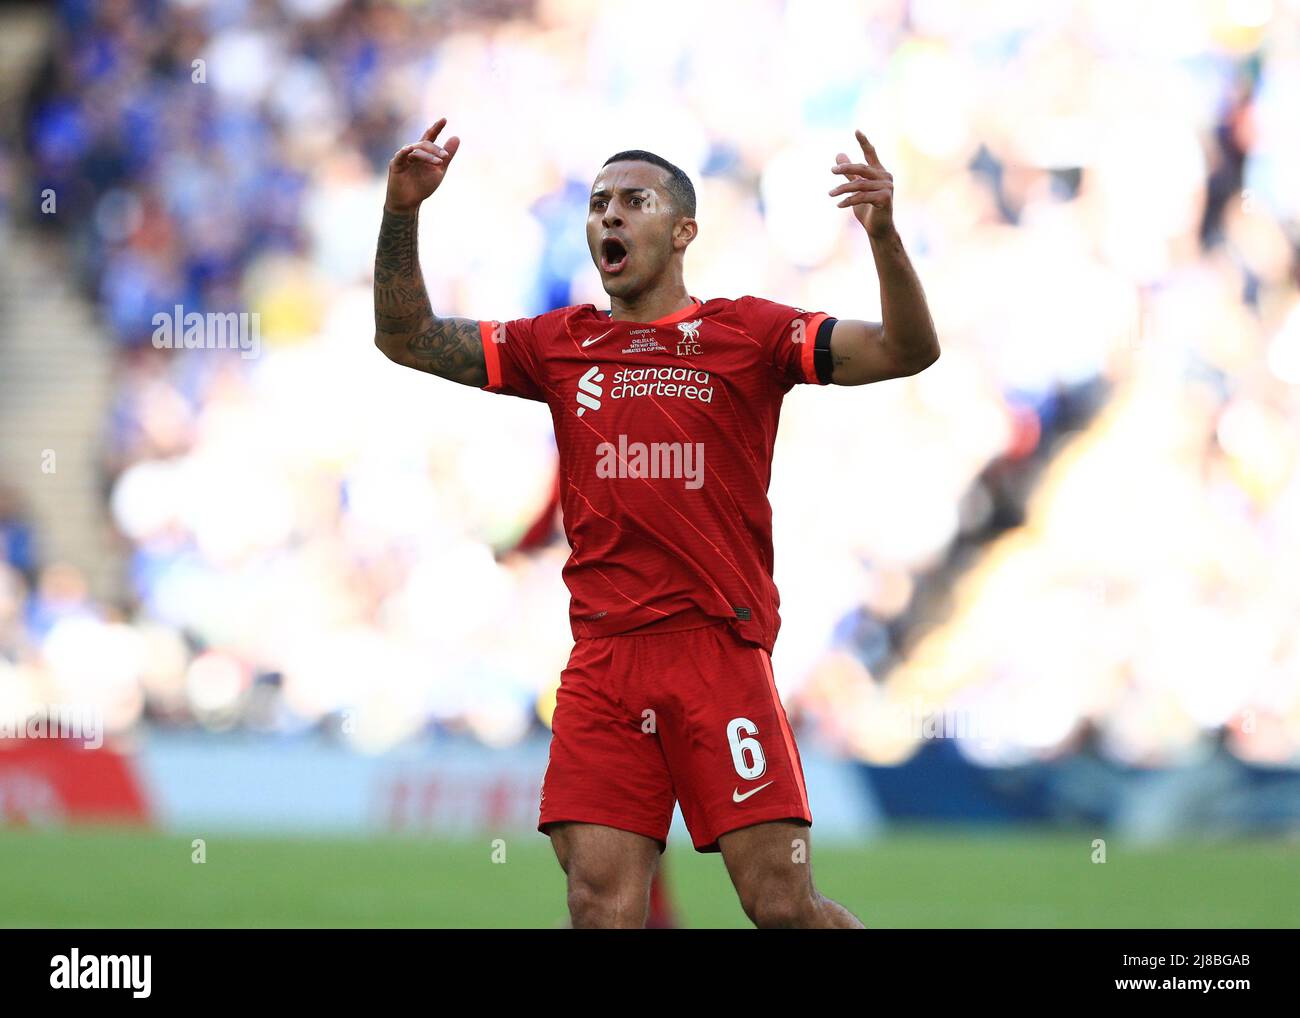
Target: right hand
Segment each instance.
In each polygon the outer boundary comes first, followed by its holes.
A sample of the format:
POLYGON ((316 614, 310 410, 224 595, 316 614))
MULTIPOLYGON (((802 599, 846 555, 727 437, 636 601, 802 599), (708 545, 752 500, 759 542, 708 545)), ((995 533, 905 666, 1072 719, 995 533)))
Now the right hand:
POLYGON ((401 148, 390 161, 385 206, 390 211, 400 213, 412 212, 439 187, 451 162, 459 148, 460 139, 454 136, 448 139, 444 146, 437 145, 436 138, 446 124, 446 118, 441 118, 424 132, 419 141, 401 148))

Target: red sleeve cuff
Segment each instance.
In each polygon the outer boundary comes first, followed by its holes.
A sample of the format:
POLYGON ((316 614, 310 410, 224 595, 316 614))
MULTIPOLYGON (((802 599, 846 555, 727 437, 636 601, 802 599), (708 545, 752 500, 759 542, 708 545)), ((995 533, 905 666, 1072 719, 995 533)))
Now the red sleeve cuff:
POLYGON ((496 340, 498 328, 503 331, 499 334, 504 335, 504 328, 498 321, 479 321, 480 336, 484 354, 487 377, 487 383, 483 388, 488 390, 499 389, 502 381, 498 345, 496 340))
POLYGON ((802 347, 800 354, 800 367, 805 382, 812 384, 822 384, 817 375, 814 359, 817 334, 821 325, 830 315, 823 313, 817 313, 809 318, 804 332, 802 347))

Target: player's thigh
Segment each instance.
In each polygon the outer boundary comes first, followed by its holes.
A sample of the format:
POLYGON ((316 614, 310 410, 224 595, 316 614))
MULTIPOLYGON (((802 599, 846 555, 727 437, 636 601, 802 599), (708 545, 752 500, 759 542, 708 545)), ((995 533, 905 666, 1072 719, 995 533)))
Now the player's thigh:
POLYGON ((560 866, 571 879, 585 882, 597 888, 611 888, 619 886, 643 887, 647 890, 659 863, 661 852, 660 844, 655 839, 624 830, 597 824, 568 821, 549 824, 548 832, 560 866))
POLYGON ((811 828, 802 820, 776 820, 763 822, 726 833, 719 837, 718 845, 730 877, 747 912, 764 898, 806 898, 815 894, 811 872, 811 828))

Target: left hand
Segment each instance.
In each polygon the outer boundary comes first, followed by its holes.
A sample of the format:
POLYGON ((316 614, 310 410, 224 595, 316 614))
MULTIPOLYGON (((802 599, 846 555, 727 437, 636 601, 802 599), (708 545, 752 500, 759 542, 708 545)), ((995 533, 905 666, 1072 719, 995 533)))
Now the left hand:
POLYGON ((836 165, 831 172, 844 175, 847 180, 829 192, 830 196, 845 195, 837 207, 852 207, 856 216, 871 237, 885 237, 893 228, 893 177, 882 165, 874 148, 861 130, 856 130, 856 137, 863 151, 865 163, 851 163, 846 153, 837 153, 836 165))

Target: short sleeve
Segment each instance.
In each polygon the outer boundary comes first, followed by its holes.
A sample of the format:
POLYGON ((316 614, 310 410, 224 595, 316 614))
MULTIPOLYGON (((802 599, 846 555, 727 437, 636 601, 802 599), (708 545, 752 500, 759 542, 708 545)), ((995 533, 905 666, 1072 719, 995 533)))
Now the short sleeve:
POLYGON ((538 318, 522 318, 503 322, 488 320, 480 321, 479 326, 488 380, 483 389, 489 392, 506 394, 537 401, 545 401, 543 381, 538 355, 538 318))
POLYGON ((821 312, 815 312, 755 297, 742 297, 736 303, 749 332, 759 343, 766 359, 772 366, 779 380, 786 388, 798 383, 825 384, 830 382, 831 366, 829 351, 830 333, 837 319, 821 312))

